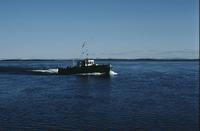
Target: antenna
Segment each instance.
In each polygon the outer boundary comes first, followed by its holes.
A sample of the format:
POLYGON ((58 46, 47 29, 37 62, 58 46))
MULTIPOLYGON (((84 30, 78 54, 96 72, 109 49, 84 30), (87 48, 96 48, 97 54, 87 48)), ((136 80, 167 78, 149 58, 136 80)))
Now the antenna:
POLYGON ((84 41, 82 46, 81 49, 81 55, 83 58, 85 54, 85 58, 86 56, 88 60, 88 54, 89 56, 87 46, 87 41, 84 41))

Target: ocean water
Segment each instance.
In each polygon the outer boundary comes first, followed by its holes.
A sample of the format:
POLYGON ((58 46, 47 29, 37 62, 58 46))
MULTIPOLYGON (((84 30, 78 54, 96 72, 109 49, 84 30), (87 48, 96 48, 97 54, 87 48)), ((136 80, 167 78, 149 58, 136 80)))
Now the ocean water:
POLYGON ((110 63, 113 67, 113 71, 111 76, 107 77, 96 74, 90 75, 82 75, 60 76, 56 75, 57 67, 64 67, 71 64, 71 61, 57 60, 53 61, 0 61, 0 131, 15 130, 85 130, 92 131, 96 130, 125 131, 131 130, 142 131, 171 131, 176 130, 195 131, 199 130, 198 120, 199 114, 199 65, 198 61, 97 61, 97 63, 110 63))

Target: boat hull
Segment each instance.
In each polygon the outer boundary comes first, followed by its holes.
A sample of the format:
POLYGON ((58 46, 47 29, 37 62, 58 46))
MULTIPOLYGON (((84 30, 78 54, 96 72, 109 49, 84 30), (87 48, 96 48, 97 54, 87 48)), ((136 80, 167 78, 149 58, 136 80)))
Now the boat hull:
POLYGON ((58 74, 61 75, 69 75, 76 74, 91 73, 101 73, 105 75, 109 75, 110 69, 111 71, 111 66, 109 65, 95 65, 91 66, 80 67, 76 66, 74 67, 60 68, 58 70, 58 74))

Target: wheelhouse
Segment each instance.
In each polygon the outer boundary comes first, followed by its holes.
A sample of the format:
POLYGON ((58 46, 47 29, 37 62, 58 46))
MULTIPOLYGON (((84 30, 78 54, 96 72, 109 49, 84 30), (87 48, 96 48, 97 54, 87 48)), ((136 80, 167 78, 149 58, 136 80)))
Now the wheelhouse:
POLYGON ((83 67, 95 65, 94 60, 88 59, 84 59, 86 60, 78 61, 77 64, 78 67, 83 67))

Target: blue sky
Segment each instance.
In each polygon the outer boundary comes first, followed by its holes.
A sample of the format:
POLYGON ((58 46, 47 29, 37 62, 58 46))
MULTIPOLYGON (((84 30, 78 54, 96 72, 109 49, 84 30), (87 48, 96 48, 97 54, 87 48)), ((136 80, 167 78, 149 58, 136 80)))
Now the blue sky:
POLYGON ((199 34, 199 13, 198 0, 0 0, 0 59, 13 59, 17 58, 28 59, 53 59, 76 58, 80 56, 80 49, 83 42, 87 39, 90 58, 91 57, 108 58, 198 58, 199 40, 198 36, 199 34))

